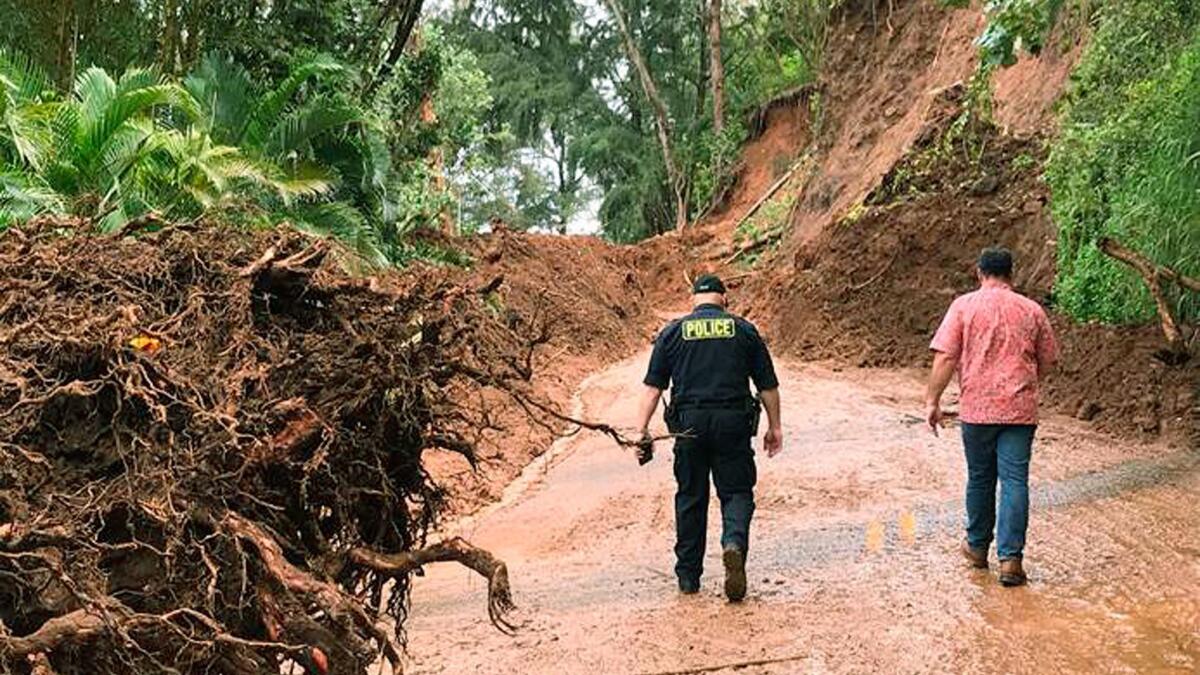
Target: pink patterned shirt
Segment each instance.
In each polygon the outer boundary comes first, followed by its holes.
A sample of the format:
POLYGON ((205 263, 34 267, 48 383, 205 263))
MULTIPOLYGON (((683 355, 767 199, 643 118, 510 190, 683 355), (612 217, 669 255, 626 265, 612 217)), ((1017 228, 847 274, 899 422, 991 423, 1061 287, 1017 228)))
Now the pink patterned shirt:
POLYGON ((985 287, 959 297, 953 302, 930 345, 931 349, 957 358, 961 392, 960 417, 963 422, 978 424, 1037 424, 1038 376, 1058 360, 1058 347, 1051 325, 1041 306, 1004 285, 985 287))

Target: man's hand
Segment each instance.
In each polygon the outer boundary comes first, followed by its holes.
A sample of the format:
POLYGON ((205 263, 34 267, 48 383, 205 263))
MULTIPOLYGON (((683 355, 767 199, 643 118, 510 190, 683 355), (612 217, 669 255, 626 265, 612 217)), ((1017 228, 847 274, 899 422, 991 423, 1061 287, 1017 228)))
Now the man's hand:
POLYGON ((779 454, 782 450, 783 444, 783 436, 781 427, 771 427, 764 436, 764 448, 768 457, 772 458, 779 454))
POLYGON ((935 436, 939 436, 939 432, 943 418, 943 414, 938 401, 926 402, 926 422, 935 436))
POLYGON ((932 368, 925 398, 926 410, 926 422, 935 436, 939 435, 939 429, 944 416, 940 406, 940 401, 945 390, 957 369, 958 359, 956 355, 952 355, 942 351, 935 351, 932 368))

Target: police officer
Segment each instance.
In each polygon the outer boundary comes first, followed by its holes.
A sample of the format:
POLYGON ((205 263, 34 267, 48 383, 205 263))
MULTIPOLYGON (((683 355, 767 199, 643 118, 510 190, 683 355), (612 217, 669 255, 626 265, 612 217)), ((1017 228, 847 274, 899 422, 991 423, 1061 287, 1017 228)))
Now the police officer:
POLYGON ((666 414, 668 429, 677 435, 674 452, 676 531, 676 575, 681 593, 692 594, 699 592, 706 538, 710 472, 721 504, 723 557, 726 597, 731 601, 742 601, 746 592, 745 558, 748 550, 749 528, 754 509, 753 490, 757 475, 750 441, 757 432, 759 401, 751 396, 749 383, 752 379, 767 413, 769 425, 763 444, 769 458, 782 450, 782 439, 778 383, 769 352, 753 324, 726 311, 726 287, 716 275, 703 275, 694 280, 692 313, 667 325, 655 340, 639 408, 642 437, 649 440, 648 426, 666 387, 673 386, 666 414))

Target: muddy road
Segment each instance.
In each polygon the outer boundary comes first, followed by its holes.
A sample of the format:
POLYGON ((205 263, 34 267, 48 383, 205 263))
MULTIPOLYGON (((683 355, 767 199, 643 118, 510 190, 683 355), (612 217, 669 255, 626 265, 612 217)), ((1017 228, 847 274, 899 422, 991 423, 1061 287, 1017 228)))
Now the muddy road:
MULTIPOLYGON (((514 636, 501 635, 484 620, 485 589, 482 580, 455 566, 432 567, 414 585, 410 631, 410 673, 953 673, 982 672, 1200 673, 1200 454, 1183 447, 1119 444, 1068 419, 1048 418, 1040 428, 1032 470, 1032 510, 1027 555, 1028 587, 1006 590, 996 583, 994 549, 992 571, 969 570, 958 556, 964 464, 956 430, 934 439, 919 421, 921 383, 919 372, 845 370, 779 362, 784 398, 785 451, 773 460, 760 453, 758 503, 749 556, 750 593, 745 604, 729 605, 722 598, 715 498, 703 592, 697 596, 678 596, 674 583, 671 451, 661 445, 656 460, 645 468, 602 436, 584 435, 564 441, 512 486, 501 503, 448 529, 494 551, 509 563, 522 629, 514 636)), ((588 417, 626 424, 634 418, 634 398, 648 355, 644 353, 592 377, 580 390, 578 406, 588 417)))

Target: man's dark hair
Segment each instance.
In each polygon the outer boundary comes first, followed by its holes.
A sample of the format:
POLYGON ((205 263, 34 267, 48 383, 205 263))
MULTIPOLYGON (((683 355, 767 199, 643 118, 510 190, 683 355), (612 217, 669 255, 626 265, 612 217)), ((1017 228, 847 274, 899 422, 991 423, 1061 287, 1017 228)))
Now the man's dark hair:
POLYGON ((991 247, 983 250, 979 257, 977 265, 979 270, 984 276, 1000 278, 1011 278, 1013 267, 1013 255, 1008 249, 1001 247, 991 247))

